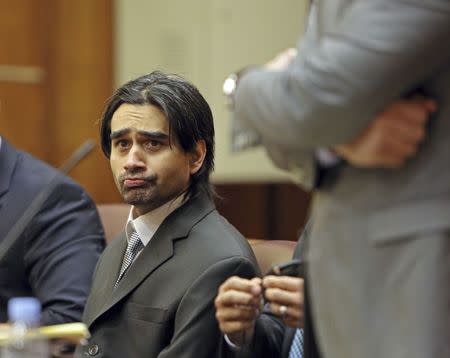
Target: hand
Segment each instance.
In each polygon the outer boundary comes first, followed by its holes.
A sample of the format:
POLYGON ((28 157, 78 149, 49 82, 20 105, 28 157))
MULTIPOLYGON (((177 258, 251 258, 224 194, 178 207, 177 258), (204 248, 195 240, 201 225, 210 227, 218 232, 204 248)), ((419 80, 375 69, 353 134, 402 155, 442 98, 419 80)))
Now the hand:
POLYGON ((350 143, 339 145, 335 148, 335 152, 356 167, 369 167, 398 168, 405 164, 406 160, 416 154, 420 144, 425 136, 425 127, 431 113, 435 112, 437 107, 436 102, 432 100, 423 98, 416 98, 407 100, 399 100, 388 106, 368 127, 363 133, 350 143))
POLYGON ((263 66, 266 69, 274 71, 277 71, 285 69, 292 61, 296 56, 298 51, 294 48, 289 48, 279 54, 273 59, 267 63, 263 66))
POLYGON ((233 276, 225 281, 219 288, 219 292, 215 300, 216 314, 216 318, 218 321, 220 330, 236 345, 242 345, 251 341, 253 334, 255 320, 261 311, 262 293, 261 282, 261 278, 254 278, 250 280, 233 276))
POLYGON ((279 316, 284 322, 287 325, 295 328, 302 327, 304 322, 304 281, 302 278, 285 276, 274 276, 271 275, 264 277, 262 284, 265 289, 265 296, 270 304, 270 309, 273 314, 279 316), (284 309, 280 307, 287 307, 284 309))

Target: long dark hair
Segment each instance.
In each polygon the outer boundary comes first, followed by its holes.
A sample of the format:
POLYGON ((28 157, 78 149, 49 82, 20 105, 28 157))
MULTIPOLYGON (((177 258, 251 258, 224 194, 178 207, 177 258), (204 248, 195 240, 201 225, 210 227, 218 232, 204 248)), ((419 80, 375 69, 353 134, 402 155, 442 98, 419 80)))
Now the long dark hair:
POLYGON ((214 196, 214 190, 209 181, 209 177, 214 167, 214 128, 212 112, 207 102, 194 85, 177 75, 170 75, 157 71, 151 73, 130 81, 117 89, 108 101, 100 122, 100 133, 102 150, 109 159, 111 152, 111 121, 114 113, 123 103, 139 105, 149 104, 158 107, 165 115, 169 122, 170 138, 176 138, 182 149, 186 152, 192 152, 196 147, 196 143, 200 140, 204 140, 206 144, 206 155, 202 167, 192 175, 188 192, 191 196, 197 194, 201 190, 211 197, 214 196))

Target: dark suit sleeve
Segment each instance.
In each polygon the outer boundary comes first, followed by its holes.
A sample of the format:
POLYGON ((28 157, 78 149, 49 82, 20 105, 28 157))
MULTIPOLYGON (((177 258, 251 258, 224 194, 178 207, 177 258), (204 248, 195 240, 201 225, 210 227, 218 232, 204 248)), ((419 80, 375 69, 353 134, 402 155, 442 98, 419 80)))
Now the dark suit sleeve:
POLYGON ((43 309, 42 324, 47 325, 77 321, 81 321, 81 317, 91 286, 92 275, 98 259, 104 247, 104 234, 95 205, 85 192, 78 185, 61 177, 61 181, 26 231, 25 252, 24 260, 30 287, 34 295, 41 301, 43 309))
POLYGON ((284 337, 285 329, 284 324, 266 309, 256 321, 255 328, 254 339, 252 344, 244 356, 247 358, 265 358, 280 357, 284 337))
POLYGON ((218 262, 210 267, 192 284, 183 297, 177 310, 174 325, 174 330, 171 342, 158 356, 160 358, 177 358, 181 357, 204 358, 218 357, 222 338, 215 316, 214 300, 217 294, 219 286, 229 277, 235 275, 248 278, 256 276, 257 274, 255 266, 250 260, 242 257, 231 257, 218 262))

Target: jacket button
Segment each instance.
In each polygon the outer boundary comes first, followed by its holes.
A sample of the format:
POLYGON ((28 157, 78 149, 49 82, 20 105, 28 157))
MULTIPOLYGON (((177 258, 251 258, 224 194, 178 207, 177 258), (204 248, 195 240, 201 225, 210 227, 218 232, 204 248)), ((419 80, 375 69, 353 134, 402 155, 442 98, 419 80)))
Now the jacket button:
POLYGON ((88 352, 90 356, 94 356, 98 354, 99 350, 99 346, 96 344, 91 345, 88 349, 88 352))

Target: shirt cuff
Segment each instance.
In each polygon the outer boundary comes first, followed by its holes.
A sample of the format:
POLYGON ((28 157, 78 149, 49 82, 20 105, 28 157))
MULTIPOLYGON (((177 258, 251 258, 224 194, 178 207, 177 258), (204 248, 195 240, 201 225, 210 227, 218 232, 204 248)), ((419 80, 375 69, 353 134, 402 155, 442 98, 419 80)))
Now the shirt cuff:
POLYGON ((236 351, 240 350, 240 347, 233 343, 226 334, 224 334, 224 338, 227 344, 232 350, 236 351))
POLYGON ((315 153, 315 156, 318 163, 322 168, 328 168, 336 166, 340 161, 341 159, 335 154, 330 150, 326 148, 318 148, 315 153))

